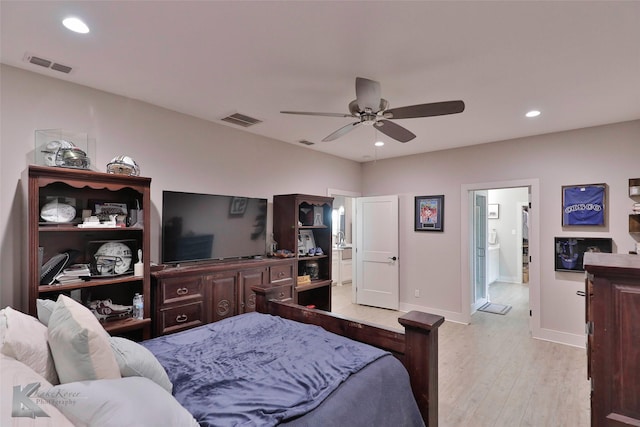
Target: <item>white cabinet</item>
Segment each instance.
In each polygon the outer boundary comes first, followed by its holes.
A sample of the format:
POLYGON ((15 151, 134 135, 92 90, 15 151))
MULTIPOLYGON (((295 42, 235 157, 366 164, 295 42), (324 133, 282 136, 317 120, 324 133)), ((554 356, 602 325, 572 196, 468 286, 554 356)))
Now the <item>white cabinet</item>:
POLYGON ((490 245, 488 248, 488 262, 487 283, 490 284, 498 280, 499 274, 499 260, 500 244, 496 245, 490 245))
POLYGON ((344 248, 337 248, 333 250, 333 260, 332 279, 333 283, 340 285, 351 282, 352 280, 352 247, 346 247, 344 248))
POLYGON ((335 284, 341 284, 340 282, 341 278, 340 277, 340 272, 339 265, 340 267, 339 258, 340 254, 339 253, 340 251, 336 249, 333 249, 332 254, 332 283, 335 284))

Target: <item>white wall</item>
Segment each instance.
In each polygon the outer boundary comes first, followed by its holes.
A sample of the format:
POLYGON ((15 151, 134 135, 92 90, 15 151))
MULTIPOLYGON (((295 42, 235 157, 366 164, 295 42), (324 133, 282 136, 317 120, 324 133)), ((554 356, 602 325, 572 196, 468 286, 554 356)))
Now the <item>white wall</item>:
POLYGON ((6 66, 0 64, 0 137, 0 307, 19 302, 22 289, 20 254, 27 237, 22 234, 22 195, 18 186, 21 173, 33 159, 34 130, 60 128, 87 133, 97 141, 97 152, 92 160, 100 171, 117 154, 130 154, 141 166, 143 175, 152 177, 152 224, 156 231, 152 244, 152 260, 158 260, 159 255, 161 193, 165 189, 265 197, 294 192, 326 195, 328 187, 371 195, 400 194, 401 306, 422 308, 454 318, 462 314, 467 286, 461 283, 461 255, 466 251, 461 246, 461 186, 477 183, 537 179, 540 185, 540 260, 534 260, 539 269, 540 303, 539 319, 544 338, 574 343, 583 335, 584 301, 574 294, 583 287, 583 277, 574 273, 556 273, 553 269, 553 236, 613 237, 615 251, 624 253, 631 249, 634 241, 627 232, 627 213, 631 205, 627 189, 628 178, 639 177, 640 141, 640 120, 631 122, 565 132, 360 164, 198 119, 140 102, 6 66), (560 223, 561 185, 608 183, 609 222, 606 228, 563 230, 560 223), (441 233, 418 233, 413 231, 414 195, 445 194, 445 231, 441 233), (413 297, 413 288, 419 288, 421 297, 413 297))
MULTIPOLYGON (((22 197, 19 181, 28 164, 33 163, 34 131, 38 129, 63 129, 85 133, 96 140, 97 151, 91 160, 98 170, 105 171, 107 163, 117 154, 131 155, 141 167, 142 175, 151 177, 152 221, 153 231, 151 260, 159 261, 160 217, 163 189, 172 190, 271 198, 275 194, 300 193, 327 195, 328 187, 359 192, 361 167, 358 163, 191 117, 141 102, 10 67, 0 65, 1 108, 0 173, 0 238, 2 254, 0 265, 0 308, 9 305, 19 306, 22 289, 20 255, 27 238, 21 230, 22 197)), ((270 203, 267 229, 272 230, 270 203)))
POLYGON ((554 272, 553 236, 613 237, 614 252, 625 253, 632 249, 634 241, 628 232, 628 214, 631 204, 628 194, 628 179, 640 176, 640 120, 630 122, 511 140, 464 148, 367 163, 363 168, 363 195, 400 194, 400 238, 401 280, 400 301, 406 306, 419 307, 454 318, 463 319, 468 308, 462 307, 470 287, 462 281, 462 258, 468 250, 461 247, 461 187, 469 184, 524 180, 539 180, 539 259, 534 259, 531 268, 539 268, 540 311, 540 337, 579 345, 584 343, 584 299, 576 296, 576 292, 584 287, 582 274, 554 272), (608 224, 604 227, 583 227, 579 229, 563 229, 561 225, 561 185, 608 183, 608 224), (413 205, 415 196, 445 194, 445 231, 441 233, 413 232, 413 205), (413 296, 413 288, 420 288, 420 299, 413 296))
POLYGON ((488 225, 489 231, 496 229, 498 240, 500 244, 499 269, 499 276, 498 280, 503 282, 520 283, 522 278, 521 271, 517 266, 522 263, 521 246, 522 233, 518 226, 521 222, 521 211, 520 204, 526 204, 528 201, 528 188, 519 188, 510 188, 495 190, 489 190, 487 199, 488 203, 497 203, 499 206, 499 218, 495 219, 488 219, 488 225))

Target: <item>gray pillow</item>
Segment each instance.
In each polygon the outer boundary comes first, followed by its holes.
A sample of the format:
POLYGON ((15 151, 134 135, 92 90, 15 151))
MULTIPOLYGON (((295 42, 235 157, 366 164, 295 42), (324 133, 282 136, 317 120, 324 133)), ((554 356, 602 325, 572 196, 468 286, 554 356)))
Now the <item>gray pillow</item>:
POLYGON ((75 425, 89 425, 93 427, 118 427, 127 426, 146 427, 169 426, 200 427, 192 415, 161 387, 149 379, 142 377, 129 377, 127 378, 74 382, 52 387, 47 395, 52 397, 47 401, 55 406, 75 425), (56 396, 69 396, 64 399, 56 398, 56 396))
POLYGON ((171 394, 173 386, 166 372, 160 363, 156 358, 148 349, 137 343, 128 339, 120 337, 110 337, 110 343, 122 376, 123 377, 139 376, 148 378, 162 387, 171 394))
POLYGON ((119 368, 109 342, 109 335, 89 309, 70 298, 60 294, 56 303, 56 307, 51 315, 48 326, 48 341, 55 364, 56 369, 61 383, 88 380, 121 378, 119 368))

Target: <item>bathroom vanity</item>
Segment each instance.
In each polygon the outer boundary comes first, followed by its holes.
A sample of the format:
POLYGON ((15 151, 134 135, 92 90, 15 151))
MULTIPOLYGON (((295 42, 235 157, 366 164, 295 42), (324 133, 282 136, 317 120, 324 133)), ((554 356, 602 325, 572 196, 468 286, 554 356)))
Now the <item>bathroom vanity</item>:
POLYGON ((352 270, 353 266, 352 261, 352 246, 346 246, 344 247, 334 247, 333 252, 332 282, 338 285, 342 285, 346 283, 351 283, 352 279, 352 270))
POLYGON ((488 262, 487 285, 499 280, 499 265, 500 245, 498 244, 489 245, 487 250, 488 254, 488 262))

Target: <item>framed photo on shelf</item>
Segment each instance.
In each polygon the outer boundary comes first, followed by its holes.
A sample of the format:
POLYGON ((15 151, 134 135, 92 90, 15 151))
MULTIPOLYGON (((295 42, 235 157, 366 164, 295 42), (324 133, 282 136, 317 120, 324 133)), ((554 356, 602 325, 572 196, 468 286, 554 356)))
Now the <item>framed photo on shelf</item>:
POLYGON ((584 185, 562 186, 562 226, 604 226, 605 222, 606 184, 590 184, 584 185))
POLYGON ((324 225, 323 218, 324 212, 324 208, 321 206, 315 206, 313 207, 314 215, 313 226, 320 226, 324 225))
POLYGON ((490 219, 499 219, 499 211, 500 205, 498 204, 488 204, 487 211, 487 218, 490 219))
POLYGON ((126 203, 113 202, 93 201, 93 210, 96 215, 113 215, 111 214, 120 215, 126 215, 128 212, 128 208, 126 203))
POLYGON ((126 217, 129 211, 127 203, 121 202, 110 202, 98 200, 89 200, 89 207, 95 216, 96 216, 102 221, 109 221, 112 215, 116 215, 116 221, 121 223, 126 221, 126 217))
POLYGON ((416 196, 415 199, 414 226, 414 231, 444 231, 444 195, 435 195, 433 196, 416 196))
POLYGON ((312 230, 299 230, 298 241, 298 254, 302 256, 308 255, 310 249, 315 249, 316 246, 314 236, 312 230))

